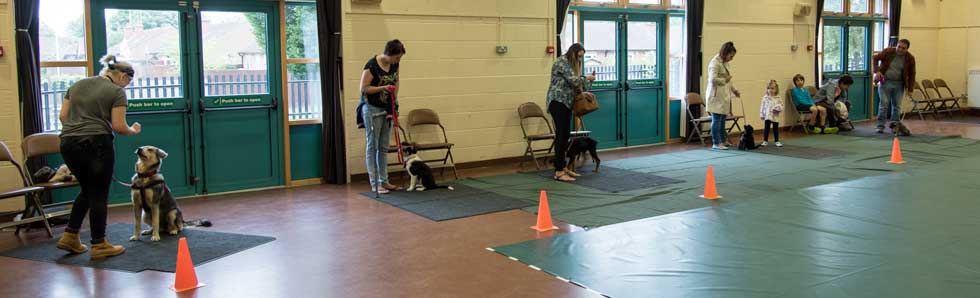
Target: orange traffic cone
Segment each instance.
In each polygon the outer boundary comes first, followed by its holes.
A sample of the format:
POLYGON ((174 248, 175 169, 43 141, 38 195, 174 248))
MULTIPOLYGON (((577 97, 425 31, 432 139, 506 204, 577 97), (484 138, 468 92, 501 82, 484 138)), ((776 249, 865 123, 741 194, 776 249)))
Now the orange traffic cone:
POLYGON ((893 145, 891 159, 888 163, 897 164, 904 164, 905 162, 902 157, 902 155, 899 142, 899 138, 897 136, 894 138, 893 145))
POLYGON ((543 189, 540 194, 537 222, 538 223, 530 228, 539 232, 543 232, 551 230, 556 230, 559 228, 553 225, 550 213, 550 209, 548 204, 546 192, 543 189))
POLYGON ((712 166, 709 165, 707 171, 705 183, 704 193, 699 197, 711 200, 722 198, 722 196, 718 195, 716 188, 714 175, 712 166))
POLYGON ((176 270, 175 283, 169 287, 176 292, 181 292, 205 286, 205 284, 198 282, 193 264, 187 244, 186 238, 181 237, 179 243, 176 270))

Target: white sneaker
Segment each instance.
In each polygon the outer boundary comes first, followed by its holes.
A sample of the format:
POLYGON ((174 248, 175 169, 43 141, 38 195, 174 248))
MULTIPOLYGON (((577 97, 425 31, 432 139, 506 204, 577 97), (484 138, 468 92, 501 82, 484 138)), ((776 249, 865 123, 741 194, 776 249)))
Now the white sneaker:
POLYGON ((728 147, 724 145, 713 145, 712 148, 714 150, 729 150, 729 147, 728 147))
POLYGON ((768 146, 768 142, 767 141, 763 141, 759 146, 763 147, 768 146))
POLYGON ((775 141, 775 146, 778 147, 783 147, 783 144, 782 143, 777 141, 776 143, 775 141))

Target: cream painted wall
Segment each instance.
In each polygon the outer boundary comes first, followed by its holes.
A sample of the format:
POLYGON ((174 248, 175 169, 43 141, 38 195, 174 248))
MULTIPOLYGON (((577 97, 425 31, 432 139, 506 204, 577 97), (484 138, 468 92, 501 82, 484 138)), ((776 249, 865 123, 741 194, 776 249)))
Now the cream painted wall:
POLYGON ((980 1, 970 0, 943 0, 940 5, 941 16, 939 26, 939 42, 942 53, 939 58, 940 70, 939 75, 950 84, 955 93, 967 93, 967 74, 970 69, 980 69, 980 54, 976 53, 976 49, 980 48, 980 21, 974 13, 980 9, 980 1))
MULTIPOLYGON (((917 80, 934 79, 940 76, 940 66, 939 57, 947 53, 945 49, 941 50, 939 29, 940 21, 940 0, 904 0, 902 8, 902 24, 899 38, 909 39, 911 43, 910 52, 916 57, 917 80)), ((903 109, 910 109, 909 105, 904 105, 903 109)))
POLYGON ((447 130, 449 140, 456 144, 453 151, 456 162, 480 161, 521 155, 525 146, 516 110, 521 103, 532 101, 544 106, 552 57, 544 51, 553 39, 551 32, 554 25, 554 3, 549 1, 503 0, 478 1, 438 0, 423 1, 411 0, 384 0, 381 5, 353 5, 344 0, 345 9, 343 38, 345 105, 344 109, 348 133, 348 163, 352 174, 365 173, 364 151, 365 145, 364 131, 355 127, 353 114, 359 100, 359 81, 364 64, 376 54, 380 54, 386 41, 397 38, 405 44, 407 52, 401 62, 401 90, 399 95, 401 123, 407 123, 408 111, 427 107, 438 113, 447 130), (497 44, 509 46, 509 52, 502 55, 494 51, 497 44))
MULTIPOLYGON (((717 53, 723 43, 733 41, 738 51, 736 57, 730 64, 735 86, 741 91, 748 122, 761 131, 764 122, 759 117, 760 102, 769 79, 776 79, 783 90, 792 85, 791 79, 796 73, 803 74, 807 79, 807 86, 815 83, 813 62, 815 51, 807 51, 807 45, 813 45, 814 38, 815 14, 805 17, 793 17, 793 9, 796 2, 806 2, 815 7, 816 1, 756 0, 752 1, 709 1, 705 7, 705 21, 703 35, 703 65, 702 90, 706 90, 707 78, 707 65, 717 53), (793 52, 790 47, 794 44, 799 45, 799 50, 793 52)), ((794 124, 798 116, 790 109, 782 115, 781 125, 794 124)), ((732 104, 736 115, 742 114, 738 99, 732 104)), ((790 107, 791 99, 785 97, 785 91, 779 94, 784 97, 786 107, 790 107)))
MULTIPOLYGON (((0 59, 0 123, 7 123, 0 127, 0 140, 6 144, 17 160, 20 160, 20 118, 18 94, 15 45, 14 40, 14 18, 12 1, 7 1, 7 4, 0 4, 0 29, 0 46, 3 46, 4 54, 0 59)), ((0 189, 11 189, 22 185, 15 168, 8 163, 4 162, 0 166, 0 189)), ((22 208, 24 200, 12 199, 0 201, 0 210, 12 210, 22 208)))

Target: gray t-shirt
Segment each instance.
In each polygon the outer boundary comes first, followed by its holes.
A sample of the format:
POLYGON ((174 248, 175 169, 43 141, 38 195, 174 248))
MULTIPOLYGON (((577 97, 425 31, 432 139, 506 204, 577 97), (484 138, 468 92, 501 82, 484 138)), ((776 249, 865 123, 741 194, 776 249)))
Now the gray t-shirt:
POLYGON ((888 70, 886 71, 885 76, 888 81, 893 81, 901 83, 904 82, 903 74, 904 70, 904 66, 906 55, 895 55, 889 66, 888 70))
POLYGON ((112 134, 111 123, 111 111, 113 107, 127 106, 127 98, 123 88, 116 85, 104 77, 89 77, 74 83, 68 90, 65 96, 70 106, 66 120, 63 124, 61 136, 81 136, 107 134, 112 134))

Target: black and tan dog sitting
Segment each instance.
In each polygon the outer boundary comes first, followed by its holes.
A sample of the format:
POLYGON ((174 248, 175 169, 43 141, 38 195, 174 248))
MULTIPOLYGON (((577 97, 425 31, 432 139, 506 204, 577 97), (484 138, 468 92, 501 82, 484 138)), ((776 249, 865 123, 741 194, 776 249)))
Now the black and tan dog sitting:
POLYGON ((892 131, 895 136, 909 136, 911 135, 910 131, 907 126, 905 126, 902 122, 898 121, 894 122, 890 122, 889 127, 892 131))
POLYGON ((566 165, 566 171, 573 176, 581 176, 577 173, 575 173, 575 160, 579 158, 579 156, 588 152, 591 156, 595 165, 593 172, 599 173, 601 161, 596 151, 597 141, 589 137, 575 137, 570 140, 569 147, 566 153, 567 162, 566 165))
POLYGON ((145 235, 152 234, 151 241, 160 241, 160 230, 165 231, 171 235, 177 235, 185 226, 190 225, 210 226, 210 222, 203 220, 192 222, 185 222, 175 199, 160 172, 163 159, 167 157, 167 153, 163 150, 152 146, 141 146, 135 152, 138 156, 135 166, 136 173, 132 178, 131 193, 135 218, 133 235, 129 240, 138 241, 141 233, 145 235), (150 230, 141 231, 141 226, 143 222, 151 226, 150 230))
POLYGON ((405 160, 405 168, 410 176, 410 183, 406 191, 420 191, 431 190, 441 188, 445 188, 449 190, 454 190, 453 186, 441 185, 436 183, 431 168, 422 160, 414 146, 404 146, 403 152, 408 155, 405 160))
POLYGON ((754 128, 749 124, 744 125, 744 130, 739 142, 738 146, 738 150, 753 150, 759 147, 755 144, 754 137, 754 128))

